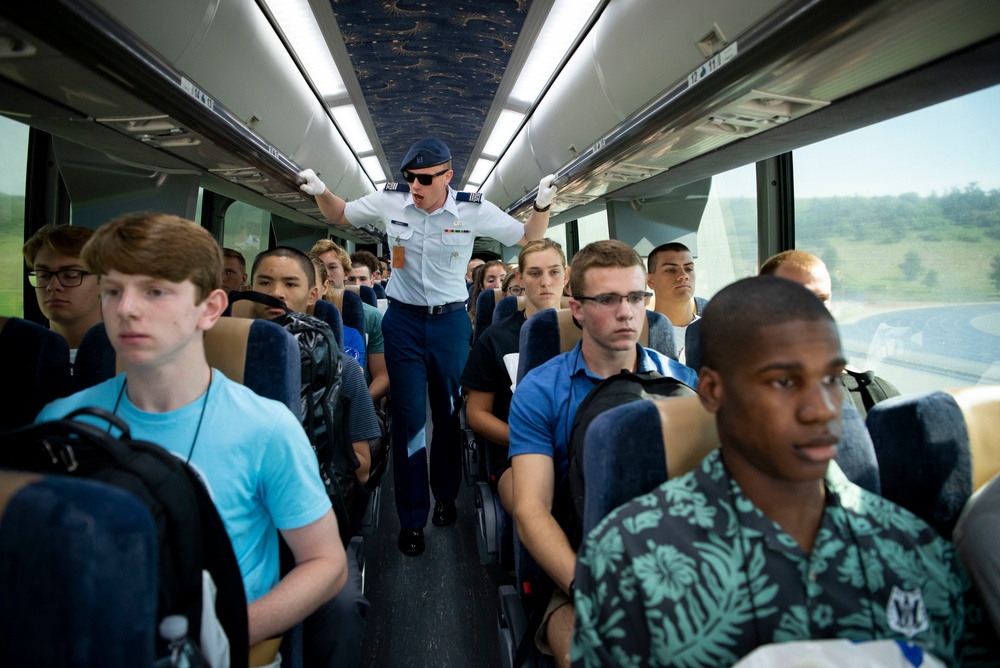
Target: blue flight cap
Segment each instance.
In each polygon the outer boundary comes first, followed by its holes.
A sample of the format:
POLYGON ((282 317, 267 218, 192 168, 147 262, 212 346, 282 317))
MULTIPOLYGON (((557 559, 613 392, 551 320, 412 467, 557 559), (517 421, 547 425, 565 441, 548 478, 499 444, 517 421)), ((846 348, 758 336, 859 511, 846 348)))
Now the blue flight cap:
POLYGON ((416 169, 438 165, 451 159, 451 155, 447 146, 442 140, 434 138, 425 138, 414 143, 410 148, 401 164, 401 170, 416 169))

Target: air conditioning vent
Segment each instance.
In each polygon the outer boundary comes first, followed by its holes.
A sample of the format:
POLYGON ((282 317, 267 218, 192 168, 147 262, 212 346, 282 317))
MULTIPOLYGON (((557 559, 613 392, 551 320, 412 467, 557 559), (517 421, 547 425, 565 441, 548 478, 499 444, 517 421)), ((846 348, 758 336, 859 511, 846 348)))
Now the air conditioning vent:
POLYGON ((829 104, 829 102, 789 96, 752 89, 749 93, 720 109, 696 125, 695 129, 704 133, 737 137, 748 136, 805 115, 829 104))
POLYGON ((648 178, 664 171, 664 167, 657 167, 628 163, 623 162, 615 165, 601 175, 601 179, 629 182, 637 182, 648 178))

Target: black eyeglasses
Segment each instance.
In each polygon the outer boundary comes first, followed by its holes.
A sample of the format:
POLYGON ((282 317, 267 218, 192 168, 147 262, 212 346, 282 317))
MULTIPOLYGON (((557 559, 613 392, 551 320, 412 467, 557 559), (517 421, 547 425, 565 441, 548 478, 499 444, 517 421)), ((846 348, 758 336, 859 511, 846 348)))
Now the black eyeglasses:
POLYGON ((64 269, 54 272, 43 270, 35 270, 27 272, 30 285, 37 288, 43 288, 48 286, 53 276, 55 276, 63 287, 76 287, 81 285, 84 277, 91 273, 80 269, 64 269))
POLYGON ((421 185, 428 186, 433 182, 433 179, 446 173, 449 169, 445 169, 433 174, 418 174, 404 170, 402 173, 404 179, 407 183, 411 183, 416 179, 421 185))
POLYGON ((622 300, 627 298, 629 306, 633 307, 646 306, 653 294, 649 292, 638 291, 632 292, 627 295, 621 295, 610 293, 593 296, 574 296, 573 298, 579 301, 593 301, 600 310, 617 310, 620 306, 622 300))

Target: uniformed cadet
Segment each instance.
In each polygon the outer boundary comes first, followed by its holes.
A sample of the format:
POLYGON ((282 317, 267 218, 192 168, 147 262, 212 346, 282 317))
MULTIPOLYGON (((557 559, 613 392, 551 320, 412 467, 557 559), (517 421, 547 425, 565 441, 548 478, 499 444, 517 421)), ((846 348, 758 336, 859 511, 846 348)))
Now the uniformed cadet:
POLYGON ((461 403, 459 379, 467 359, 471 325, 465 309, 467 294, 464 277, 476 237, 489 236, 509 246, 540 238, 547 226, 550 207, 556 191, 551 174, 541 180, 530 220, 523 225, 477 194, 455 191, 448 186, 453 175, 450 150, 442 140, 430 138, 414 142, 400 165, 405 183, 387 183, 384 189, 348 203, 330 192, 311 169, 300 173, 302 191, 314 196, 326 219, 335 225, 360 227, 372 224, 384 227, 391 250, 392 279, 386 288, 389 304, 383 320, 386 359, 393 393, 393 459, 397 509, 401 526, 399 549, 408 556, 424 552, 423 530, 430 507, 425 428, 428 390, 433 424, 430 459, 430 487, 436 500, 433 521, 437 527, 455 522, 455 500, 462 479, 458 414, 461 403))

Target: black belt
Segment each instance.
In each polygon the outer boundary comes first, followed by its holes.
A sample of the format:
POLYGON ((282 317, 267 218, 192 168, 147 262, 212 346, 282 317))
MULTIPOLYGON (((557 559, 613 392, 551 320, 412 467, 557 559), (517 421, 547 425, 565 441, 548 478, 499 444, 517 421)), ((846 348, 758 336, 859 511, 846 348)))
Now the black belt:
POLYGON ((399 308, 403 310, 430 315, 440 315, 447 314, 462 309, 466 309, 466 305, 464 301, 460 301, 436 306, 424 306, 407 304, 394 299, 389 300, 391 306, 399 308))

